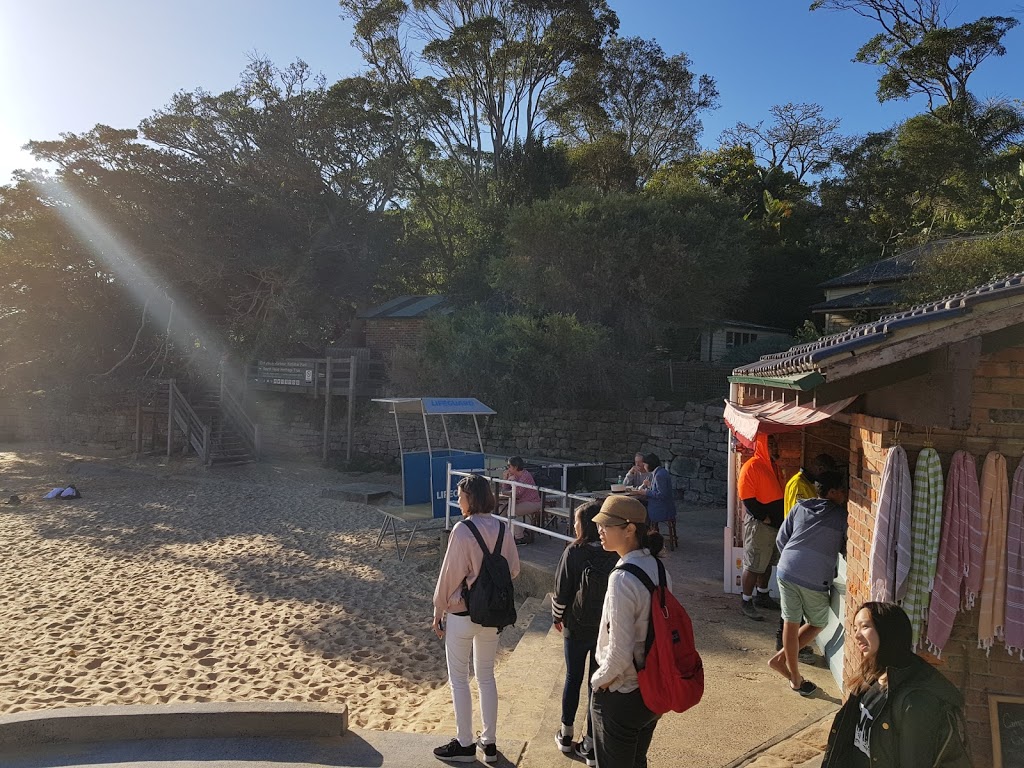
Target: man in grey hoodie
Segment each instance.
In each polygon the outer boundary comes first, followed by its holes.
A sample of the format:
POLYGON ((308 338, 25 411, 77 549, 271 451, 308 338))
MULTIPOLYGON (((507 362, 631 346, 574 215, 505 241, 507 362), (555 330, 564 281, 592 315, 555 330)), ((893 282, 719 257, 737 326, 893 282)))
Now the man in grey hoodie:
POLYGON ((768 662, 771 668, 789 680, 792 689, 804 697, 812 694, 817 688, 812 682, 804 680, 799 670, 798 651, 812 641, 827 624, 830 610, 829 594, 838 555, 845 550, 847 526, 847 489, 842 475, 834 470, 820 473, 815 485, 818 498, 801 501, 793 509, 780 527, 776 542, 780 553, 777 572, 783 622, 783 648, 768 662), (808 622, 800 624, 804 616, 808 622))

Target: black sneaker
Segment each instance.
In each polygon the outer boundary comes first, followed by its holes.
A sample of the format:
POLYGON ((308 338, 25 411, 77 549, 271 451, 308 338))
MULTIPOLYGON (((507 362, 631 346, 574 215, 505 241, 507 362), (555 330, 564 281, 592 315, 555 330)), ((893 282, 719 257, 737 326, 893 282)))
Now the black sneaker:
POLYGON ((798 658, 799 662, 809 664, 815 664, 817 656, 810 646, 805 646, 798 651, 798 658))
POLYGON ((477 745, 475 743, 465 747, 461 746, 457 738, 453 738, 449 743, 433 750, 433 754, 438 758, 450 762, 475 762, 477 745))
POLYGON ((497 752, 495 743, 486 744, 478 740, 477 745, 484 755, 484 763, 493 763, 497 762, 497 752))
POLYGON ((595 751, 592 744, 591 744, 588 749, 586 743, 581 741, 573 746, 573 754, 585 762, 590 768, 594 768, 596 765, 596 760, 595 751))
POLYGON ((752 601, 757 608, 766 609, 776 611, 780 610, 781 607, 779 603, 772 598, 769 593, 757 593, 754 597, 752 601))
POLYGON ((555 742, 562 753, 570 753, 573 749, 574 745, 571 731, 567 732, 565 726, 561 726, 555 736, 555 742))

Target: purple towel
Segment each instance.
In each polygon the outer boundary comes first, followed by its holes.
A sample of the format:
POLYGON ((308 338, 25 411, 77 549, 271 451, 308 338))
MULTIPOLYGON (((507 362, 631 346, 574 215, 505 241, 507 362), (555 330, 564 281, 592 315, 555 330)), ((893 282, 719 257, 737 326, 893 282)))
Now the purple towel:
POLYGON ((1006 602, 1004 640, 1008 653, 1017 653, 1024 662, 1024 458, 1018 465, 1013 478, 1007 525, 1006 582, 1006 602))

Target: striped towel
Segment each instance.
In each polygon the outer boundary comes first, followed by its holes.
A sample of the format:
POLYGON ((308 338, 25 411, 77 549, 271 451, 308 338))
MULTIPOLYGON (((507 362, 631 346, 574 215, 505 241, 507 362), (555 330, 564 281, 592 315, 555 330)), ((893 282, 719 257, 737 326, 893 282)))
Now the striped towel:
POLYGON ((901 600, 906 594, 911 563, 911 536, 912 490, 910 471, 906 453, 902 446, 896 445, 889 450, 883 471, 870 557, 869 583, 871 587, 872 600, 890 602, 901 600))
POLYGON ((913 647, 917 649, 921 641, 928 613, 930 593, 933 588, 942 522, 943 482, 942 470, 939 456, 935 448, 925 448, 919 454, 914 472, 912 518, 912 555, 907 594, 902 604, 911 621, 913 632, 913 647))
POLYGON ((983 468, 980 489, 980 511, 984 555, 982 572, 983 576, 980 600, 978 631, 978 647, 989 652, 996 638, 1002 639, 1004 627, 1006 586, 1006 547, 1008 504, 1008 489, 1006 459, 998 452, 990 452, 987 456, 983 468))
POLYGON ((972 610, 983 585, 985 554, 984 530, 982 524, 980 498, 980 491, 977 481, 976 464, 974 476, 975 503, 967 508, 967 515, 969 534, 969 562, 965 572, 966 580, 964 599, 964 609, 972 610))
POLYGON ((938 657, 949 638, 955 617, 961 606, 961 589, 965 582, 970 568, 971 556, 971 533, 970 518, 979 516, 979 497, 976 462, 973 456, 962 450, 953 455, 945 488, 942 531, 934 585, 930 602, 926 633, 928 649, 938 657))
POLYGON ((1022 459, 1014 474, 1008 514, 1007 539, 1005 627, 1004 639, 1008 653, 1017 653, 1024 662, 1024 459, 1022 459))

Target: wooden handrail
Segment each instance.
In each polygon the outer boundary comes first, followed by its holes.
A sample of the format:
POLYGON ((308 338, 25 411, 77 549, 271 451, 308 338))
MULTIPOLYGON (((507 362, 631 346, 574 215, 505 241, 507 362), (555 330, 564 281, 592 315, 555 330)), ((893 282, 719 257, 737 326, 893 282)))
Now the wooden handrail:
MULTIPOLYGON (((173 379, 170 379, 168 388, 170 405, 169 410, 169 422, 174 423, 185 433, 187 442, 194 448, 204 463, 209 463, 210 457, 210 428, 198 416, 178 387, 173 379)), ((168 456, 171 449, 171 438, 168 434, 168 456)))

